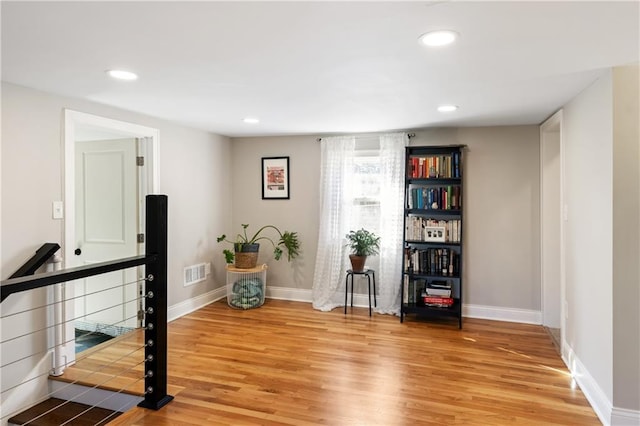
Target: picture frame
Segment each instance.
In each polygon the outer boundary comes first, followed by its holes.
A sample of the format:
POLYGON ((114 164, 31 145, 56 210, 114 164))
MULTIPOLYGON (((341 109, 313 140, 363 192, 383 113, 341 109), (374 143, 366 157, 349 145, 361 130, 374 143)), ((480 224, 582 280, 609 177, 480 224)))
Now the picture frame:
POLYGON ((424 241, 433 242, 446 242, 446 228, 437 226, 426 226, 424 229, 424 241))
POLYGON ((289 156, 284 157, 262 157, 262 199, 290 199, 289 156))

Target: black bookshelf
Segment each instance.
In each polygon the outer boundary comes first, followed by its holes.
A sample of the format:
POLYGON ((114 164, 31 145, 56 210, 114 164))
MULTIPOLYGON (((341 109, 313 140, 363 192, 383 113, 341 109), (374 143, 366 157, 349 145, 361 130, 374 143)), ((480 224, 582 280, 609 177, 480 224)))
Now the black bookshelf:
POLYGON ((451 146, 411 146, 406 148, 405 197, 403 242, 404 250, 403 258, 401 323, 407 314, 414 314, 419 318, 430 318, 457 319, 459 328, 462 328, 463 264, 463 240, 462 236, 463 222, 463 176, 462 161, 463 145, 451 146))

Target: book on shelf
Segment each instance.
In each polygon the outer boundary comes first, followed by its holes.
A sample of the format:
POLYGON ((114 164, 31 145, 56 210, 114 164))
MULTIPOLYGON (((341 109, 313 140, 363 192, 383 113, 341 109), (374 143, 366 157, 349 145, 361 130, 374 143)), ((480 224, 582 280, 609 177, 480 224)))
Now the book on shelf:
POLYGON ((460 186, 415 187, 409 189, 409 193, 407 197, 407 208, 413 209, 436 210, 459 210, 461 207, 461 195, 460 186))
POLYGON ((425 306, 442 307, 449 307, 453 305, 454 299, 450 297, 432 296, 423 296, 423 301, 425 306))
POLYGON ((412 272, 419 274, 435 276, 452 277, 457 277, 459 273, 459 253, 452 249, 448 248, 430 248, 426 249, 413 249, 405 250, 405 265, 411 265, 412 272))
POLYGON ((428 296, 451 297, 452 288, 452 284, 450 280, 429 280, 426 284, 426 295, 428 296))
POLYGON ((445 178, 460 178, 460 154, 456 152, 450 154, 425 156, 414 156, 409 159, 409 163, 407 169, 408 177, 422 179, 445 178))
POLYGON ((411 279, 408 275, 404 275, 403 296, 403 304, 412 304, 416 303, 416 299, 417 287, 419 286, 419 282, 415 279, 411 279))
POLYGON ((426 291, 427 296, 449 297, 451 297, 451 289, 445 289, 428 287, 427 286, 426 291))
POLYGON ((427 283, 427 286, 430 288, 451 289, 452 285, 450 280, 432 280, 427 283))

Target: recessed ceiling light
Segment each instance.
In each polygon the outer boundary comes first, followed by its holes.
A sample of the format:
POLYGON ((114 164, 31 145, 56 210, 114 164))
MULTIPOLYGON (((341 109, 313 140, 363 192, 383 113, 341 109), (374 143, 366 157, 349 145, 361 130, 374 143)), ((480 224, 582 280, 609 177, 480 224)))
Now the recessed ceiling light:
POLYGON ((443 113, 456 111, 458 108, 458 106, 454 105, 441 105, 436 109, 440 112, 444 112, 443 113))
POLYGON ((113 78, 123 80, 136 80, 138 77, 135 73, 123 70, 108 70, 107 73, 113 78))
POLYGON ((448 30, 440 30, 428 32, 420 36, 420 41, 427 46, 432 47, 444 46, 452 43, 458 38, 458 33, 454 31, 448 30))
POLYGON ((257 124, 261 121, 257 118, 253 117, 248 117, 243 119, 243 122, 249 124, 257 124))

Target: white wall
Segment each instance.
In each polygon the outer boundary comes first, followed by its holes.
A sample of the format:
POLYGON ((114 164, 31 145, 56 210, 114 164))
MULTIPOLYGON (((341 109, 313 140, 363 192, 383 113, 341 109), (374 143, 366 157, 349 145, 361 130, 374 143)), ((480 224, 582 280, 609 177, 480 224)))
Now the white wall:
POLYGON ((613 359, 612 322, 612 205, 613 199, 612 186, 613 134, 611 84, 611 71, 607 73, 565 106, 563 110, 563 142, 565 149, 565 201, 569 217, 565 224, 566 298, 568 306, 565 339, 571 352, 564 355, 573 370, 580 370, 582 365, 608 401, 612 400, 613 381, 611 368, 613 359))
MULTIPOLYGON (((255 231, 264 224, 273 224, 283 231, 288 230, 298 232, 302 246, 301 256, 289 264, 284 257, 279 262, 273 259, 272 250, 267 243, 261 245, 259 263, 268 263, 267 287, 285 287, 293 289, 311 289, 312 285, 315 262, 319 220, 319 203, 320 145, 313 136, 287 136, 285 137, 241 138, 233 139, 233 174, 231 178, 233 187, 233 224, 223 232, 232 236, 241 231, 241 224, 246 223, 251 226, 247 229, 255 231), (290 200, 262 200, 261 157, 289 156, 290 165, 290 200)), ((219 250, 230 247, 226 245, 219 250)))
POLYGON ((563 142, 565 149, 565 199, 568 210, 568 219, 565 224, 566 292, 568 307, 563 357, 577 377, 582 389, 603 422, 615 425, 639 424, 640 420, 640 214, 640 142, 638 97, 640 92, 638 64, 611 69, 565 106, 563 112, 563 142))
POLYGON ((613 406, 619 408, 640 411, 640 162, 639 99, 640 89, 640 74, 638 65, 613 68, 613 270, 613 406))

